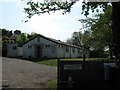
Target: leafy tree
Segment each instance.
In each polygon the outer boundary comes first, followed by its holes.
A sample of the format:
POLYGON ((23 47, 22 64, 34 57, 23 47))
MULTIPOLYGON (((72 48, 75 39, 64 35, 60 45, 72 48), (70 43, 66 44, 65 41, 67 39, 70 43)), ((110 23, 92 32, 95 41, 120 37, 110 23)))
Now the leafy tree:
POLYGON ((95 15, 95 17, 98 17, 96 18, 90 18, 82 20, 79 20, 83 23, 85 24, 83 25, 87 27, 83 27, 89 29, 91 32, 91 37, 90 37, 87 39, 85 39, 89 41, 87 42, 91 42, 90 43, 95 50, 103 49, 104 51, 104 48, 108 47, 109 49, 110 54, 110 58, 112 58, 113 54, 112 56, 113 52, 113 43, 112 38, 113 40, 112 35, 112 25, 111 27, 112 23, 112 9, 111 11, 112 7, 111 6, 107 6, 107 7, 104 12, 105 13, 95 15))
POLYGON ((84 47, 89 50, 90 50, 94 47, 92 47, 93 40, 91 36, 91 32, 89 31, 84 31, 83 35, 82 36, 82 43, 83 47, 84 47))
MULTIPOLYGON (((120 46, 120 42, 119 44, 120 40, 120 35, 117 33, 120 33, 120 29, 119 31, 120 27, 119 23, 120 19, 120 16, 119 18, 120 14, 120 2, 113 2, 111 3, 112 5, 112 31, 113 41, 113 45, 114 55, 116 56, 116 60, 119 59, 120 61, 120 56, 119 58, 120 54, 120 50, 119 48, 120 46)), ((83 8, 84 10, 87 6, 88 9, 85 11, 86 15, 90 14, 88 13, 91 8, 96 8, 101 5, 102 5, 105 9, 108 4, 107 2, 105 3, 97 3, 95 6, 94 4, 89 2, 89 3, 84 4, 83 8)))
POLYGON ((67 43, 79 46, 81 46, 82 42, 81 43, 82 39, 81 41, 82 35, 82 33, 80 32, 73 32, 72 37, 71 38, 67 40, 67 43))
MULTIPOLYGON (((57 1, 48 0, 44 0, 44 1, 43 3, 35 2, 32 0, 31 0, 27 2, 28 7, 24 8, 26 14, 27 12, 28 16, 26 17, 30 18, 36 14, 38 15, 46 13, 49 13, 50 15, 50 12, 53 12, 61 10, 63 11, 63 15, 64 14, 71 11, 71 7, 79 0, 69 1, 71 2, 66 1, 56 0, 57 1)), ((108 2, 94 2, 94 3, 87 1, 89 2, 84 2, 83 0, 83 4, 82 9, 83 10, 82 14, 86 15, 85 16, 89 15, 89 10, 91 9, 94 13, 94 11, 99 5, 101 9, 102 7, 103 9, 104 10, 108 4, 108 2)), ((98 12, 98 9, 97 10, 98 12)))
POLYGON ((3 28, 3 29, 0 29, 1 30, 2 30, 2 36, 8 36, 8 30, 7 30, 3 28))
POLYGON ((2 56, 6 56, 7 54, 7 44, 14 43, 14 41, 9 39, 9 37, 5 36, 3 37, 2 38, 2 56))
POLYGON ((26 17, 30 18, 36 14, 39 15, 45 13, 49 13, 50 15, 50 12, 54 12, 60 10, 62 10, 64 15, 66 12, 70 12, 72 4, 73 6, 75 2, 69 2, 65 1, 67 2, 55 1, 57 2, 53 1, 55 2, 50 1, 46 1, 43 3, 35 2, 32 0, 31 0, 27 2, 27 5, 30 7, 24 8, 26 14, 27 12, 28 16, 26 17))
POLYGON ((14 34, 20 35, 21 33, 21 31, 20 30, 16 30, 15 29, 14 34))
POLYGON ((7 44, 14 43, 14 41, 12 40, 3 40, 2 45, 2 50, 7 50, 7 44))
POLYGON ((13 33, 12 32, 12 31, 7 30, 3 28, 4 29, 0 29, 2 32, 2 36, 4 36, 11 37, 13 33))
POLYGON ((96 51, 102 52, 105 50, 103 49, 109 48, 110 54, 110 58, 112 58, 113 54, 112 56, 113 50, 112 35, 112 28, 111 26, 112 22, 111 24, 112 18, 111 20, 112 15, 112 11, 111 8, 112 10, 111 6, 108 6, 105 10, 105 12, 101 14, 96 14, 94 18, 90 18, 78 20, 83 24, 84 31, 85 30, 83 34, 82 32, 80 36, 79 33, 81 32, 74 32, 72 38, 68 40, 70 42, 71 39, 72 44, 76 43, 78 44, 74 44, 79 46, 78 43, 81 42, 81 45, 88 49, 93 50, 91 51, 95 51, 98 52, 96 51))
POLYGON ((37 33, 33 32, 31 34, 27 34, 27 38, 31 39, 32 38, 38 35, 37 33))
POLYGON ((12 31, 7 30, 3 28, 4 29, 0 29, 2 32, 2 36, 5 36, 10 37, 12 35, 12 31))
POLYGON ((23 44, 24 43, 29 40, 26 36, 26 34, 25 33, 21 33, 17 40, 18 46, 20 46, 20 48, 23 44))
POLYGON ((8 31, 8 37, 11 37, 13 33, 11 32, 13 31, 8 31))
POLYGON ((90 34, 89 31, 86 31, 83 33, 79 31, 80 32, 73 32, 72 37, 68 39, 67 40, 66 42, 70 44, 72 44, 78 46, 84 47, 89 50, 89 48, 90 42, 88 42, 90 38, 90 34))

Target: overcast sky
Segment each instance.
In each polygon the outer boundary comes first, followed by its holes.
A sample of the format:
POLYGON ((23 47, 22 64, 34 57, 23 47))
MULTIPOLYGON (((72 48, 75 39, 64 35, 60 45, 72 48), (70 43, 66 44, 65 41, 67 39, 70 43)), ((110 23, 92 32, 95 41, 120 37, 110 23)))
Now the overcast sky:
POLYGON ((13 30, 13 31, 17 29, 17 30, 21 30, 22 32, 27 33, 35 32, 43 35, 47 37, 53 38, 59 40, 65 41, 66 39, 71 37, 71 34, 75 31, 81 31, 79 30, 82 26, 81 23, 77 20, 85 18, 85 16, 81 14, 82 10, 82 6, 81 2, 78 2, 72 7, 71 12, 64 15, 59 11, 55 13, 51 13, 50 15, 46 13, 39 16, 36 15, 31 18, 27 23, 21 21, 26 19, 26 15, 23 11, 25 10, 22 8, 26 7, 26 5, 25 1, 17 0, 1 0, 0 3, 0 28, 4 28, 8 30, 13 30))

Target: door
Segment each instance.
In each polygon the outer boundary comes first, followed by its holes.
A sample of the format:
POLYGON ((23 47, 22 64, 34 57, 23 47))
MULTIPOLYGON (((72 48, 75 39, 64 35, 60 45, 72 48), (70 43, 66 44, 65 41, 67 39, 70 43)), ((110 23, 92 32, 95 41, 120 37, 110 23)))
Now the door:
POLYGON ((41 47, 40 46, 36 46, 36 57, 39 58, 41 57, 41 47))

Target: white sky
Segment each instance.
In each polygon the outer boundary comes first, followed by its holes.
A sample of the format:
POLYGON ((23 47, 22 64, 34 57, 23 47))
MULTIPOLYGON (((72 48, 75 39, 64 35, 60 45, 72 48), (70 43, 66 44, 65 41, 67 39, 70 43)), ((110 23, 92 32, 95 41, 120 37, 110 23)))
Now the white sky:
POLYGON ((27 23, 23 23, 22 20, 25 20, 26 16, 26 14, 22 11, 24 11, 23 8, 27 6, 26 5, 25 1, 17 0, 4 0, 0 1, 0 28, 4 28, 8 30, 13 30, 13 31, 17 29, 17 30, 21 30, 23 32, 28 33, 35 32, 43 35, 47 37, 53 38, 59 40, 65 41, 66 39, 71 37, 71 34, 75 31, 81 31, 79 30, 82 26, 81 23, 77 20, 84 18, 85 18, 85 16, 81 14, 82 10, 82 6, 81 2, 77 2, 72 8, 71 12, 64 15, 59 11, 55 13, 51 13, 50 15, 46 13, 39 16, 36 15, 31 18, 27 23))

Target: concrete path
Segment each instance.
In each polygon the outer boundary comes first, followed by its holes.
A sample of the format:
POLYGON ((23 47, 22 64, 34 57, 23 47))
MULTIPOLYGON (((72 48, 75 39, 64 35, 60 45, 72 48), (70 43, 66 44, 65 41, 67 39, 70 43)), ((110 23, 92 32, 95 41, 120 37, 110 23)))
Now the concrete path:
POLYGON ((2 82, 4 87, 17 88, 44 88, 46 83, 51 80, 56 79, 57 75, 57 68, 53 66, 51 66, 36 64, 36 63, 25 60, 15 59, 11 58, 7 58, 3 57, 2 60, 2 82))

